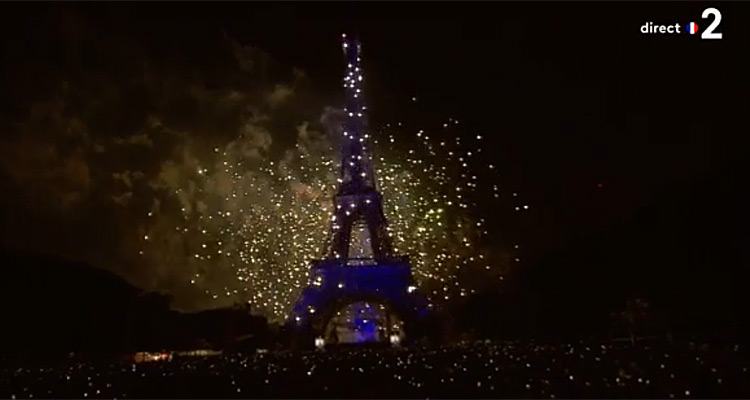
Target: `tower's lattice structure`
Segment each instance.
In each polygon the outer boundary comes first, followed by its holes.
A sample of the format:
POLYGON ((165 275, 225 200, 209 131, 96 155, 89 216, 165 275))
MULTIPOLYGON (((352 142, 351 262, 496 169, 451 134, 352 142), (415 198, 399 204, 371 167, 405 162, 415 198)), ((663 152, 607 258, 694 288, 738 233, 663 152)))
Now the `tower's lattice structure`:
POLYGON ((339 189, 334 200, 335 210, 331 223, 331 242, 328 257, 336 259, 346 259, 348 263, 367 262, 392 256, 392 250, 386 227, 386 222, 382 206, 382 197, 377 190, 372 163, 372 154, 367 145, 370 136, 367 132, 366 108, 362 89, 364 78, 360 60, 361 46, 357 40, 344 37, 343 48, 347 64, 344 86, 346 91, 345 121, 342 128, 341 149, 342 155, 339 178, 339 189))
POLYGON ((367 131, 367 119, 363 88, 364 77, 361 62, 361 46, 357 39, 342 35, 342 44, 345 56, 346 68, 344 83, 346 94, 345 118, 341 128, 341 163, 338 180, 338 190, 334 198, 334 212, 332 216, 328 250, 324 259, 313 262, 311 266, 311 281, 295 305, 289 322, 297 330, 318 336, 323 333, 329 320, 341 308, 356 301, 373 301, 385 305, 402 318, 406 326, 412 326, 426 313, 426 299, 416 292, 408 259, 394 254, 386 226, 387 222, 383 210, 383 199, 377 188, 372 162, 372 152, 368 145, 370 137, 367 131))

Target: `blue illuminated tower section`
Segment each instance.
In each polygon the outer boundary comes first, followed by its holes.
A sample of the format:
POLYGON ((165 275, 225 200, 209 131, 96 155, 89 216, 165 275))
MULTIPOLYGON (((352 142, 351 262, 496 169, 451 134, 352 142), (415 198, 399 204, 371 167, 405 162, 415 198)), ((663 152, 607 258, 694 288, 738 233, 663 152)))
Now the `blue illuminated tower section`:
POLYGON ((370 136, 367 132, 366 107, 364 103, 363 83, 364 79, 361 63, 361 46, 358 40, 342 35, 342 45, 345 56, 346 68, 344 83, 346 95, 345 121, 342 128, 341 149, 342 156, 339 180, 339 189, 334 200, 335 210, 331 226, 331 245, 328 257, 338 259, 346 259, 353 263, 365 263, 391 256, 392 252, 382 205, 382 197, 377 190, 372 165, 372 157, 367 145, 370 136))
MULTIPOLYGON (((331 321, 337 313, 353 304, 379 304, 403 321, 405 331, 416 334, 416 327, 427 311, 427 299, 417 291, 408 258, 394 254, 387 230, 381 194, 377 190, 368 140, 366 110, 363 88, 364 78, 361 63, 361 46, 357 39, 341 35, 346 65, 344 83, 346 98, 344 123, 340 126, 341 164, 338 179, 338 189, 333 199, 335 207, 331 220, 328 249, 323 259, 313 261, 310 267, 310 281, 295 304, 288 322, 301 337, 309 336, 329 338, 326 332, 331 332, 331 321)), ((361 334, 375 334, 372 318, 364 318, 364 309, 363 317, 355 319, 361 334)), ((301 341, 308 344, 314 343, 309 337, 301 341)), ((384 327, 393 335, 393 326, 384 327)))

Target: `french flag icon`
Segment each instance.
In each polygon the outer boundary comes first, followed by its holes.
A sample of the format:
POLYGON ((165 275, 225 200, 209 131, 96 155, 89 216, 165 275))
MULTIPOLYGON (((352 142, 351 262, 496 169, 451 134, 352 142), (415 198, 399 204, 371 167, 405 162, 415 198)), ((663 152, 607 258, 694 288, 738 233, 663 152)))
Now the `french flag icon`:
POLYGON ((691 21, 688 25, 688 31, 692 36, 692 34, 696 34, 698 31, 698 26, 696 23, 692 22, 691 21))

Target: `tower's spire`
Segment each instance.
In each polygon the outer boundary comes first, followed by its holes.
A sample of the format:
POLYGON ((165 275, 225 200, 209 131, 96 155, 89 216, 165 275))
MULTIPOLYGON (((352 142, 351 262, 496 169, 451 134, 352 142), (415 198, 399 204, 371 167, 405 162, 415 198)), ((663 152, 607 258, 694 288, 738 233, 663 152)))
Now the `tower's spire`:
POLYGON ((346 96, 345 121, 343 125, 342 153, 339 194, 346 194, 375 188, 374 174, 371 165, 370 154, 367 147, 369 136, 367 132, 366 109, 364 102, 363 83, 364 79, 361 64, 361 46, 358 39, 342 34, 342 45, 345 56, 346 70, 344 81, 346 96))

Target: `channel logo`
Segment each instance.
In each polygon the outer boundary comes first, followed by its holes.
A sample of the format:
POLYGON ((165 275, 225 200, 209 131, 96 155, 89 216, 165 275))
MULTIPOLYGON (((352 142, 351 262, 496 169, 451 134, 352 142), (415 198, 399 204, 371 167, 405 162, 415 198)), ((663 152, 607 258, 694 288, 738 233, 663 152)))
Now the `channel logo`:
MULTIPOLYGON (((694 22, 690 22, 683 26, 678 23, 664 24, 660 24, 649 21, 640 26, 640 31, 642 34, 679 35, 686 33, 690 35, 696 35, 700 30, 698 24, 694 22)), ((707 8, 702 13, 701 18, 708 20, 707 25, 701 33, 700 39, 722 39, 722 33, 716 31, 722 21, 722 16, 719 10, 715 8, 707 8)))

